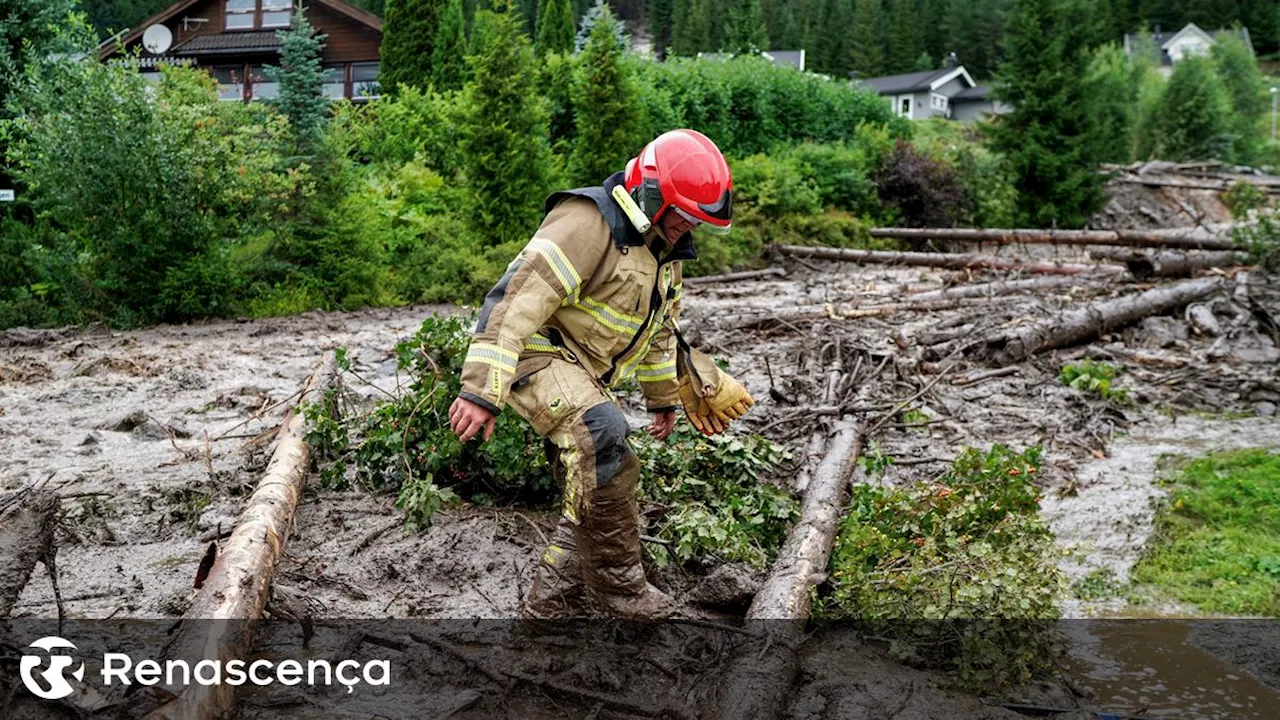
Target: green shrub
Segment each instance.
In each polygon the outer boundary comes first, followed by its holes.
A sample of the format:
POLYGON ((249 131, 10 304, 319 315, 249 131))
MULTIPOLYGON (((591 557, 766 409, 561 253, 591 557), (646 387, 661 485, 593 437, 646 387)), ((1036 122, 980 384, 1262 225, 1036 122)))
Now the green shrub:
POLYGON ((892 649, 900 657, 931 666, 955 670, 955 682, 971 689, 989 690, 1026 681, 1049 664, 1047 621, 1056 617, 1064 580, 1056 564, 1057 554, 1052 533, 1039 515, 1040 491, 1033 482, 1040 463, 1039 448, 1018 453, 996 444, 990 451, 966 450, 938 482, 902 488, 862 485, 855 487, 850 511, 843 520, 830 565, 831 590, 816 603, 820 618, 861 620, 870 632, 893 640, 892 649))
POLYGON ((451 177, 461 165, 458 150, 458 123, 460 119, 461 103, 457 93, 405 87, 393 97, 384 97, 375 102, 359 105, 343 102, 336 104, 329 142, 337 153, 360 163, 384 164, 393 168, 412 162, 420 162, 447 177, 451 177))
POLYGON ((1114 381, 1119 371, 1117 367, 1106 363, 1102 363, 1086 358, 1080 362, 1065 364, 1058 376, 1059 382, 1081 392, 1098 394, 1102 399, 1114 401, 1121 404, 1127 403, 1129 399, 1129 392, 1127 388, 1115 386, 1114 381))

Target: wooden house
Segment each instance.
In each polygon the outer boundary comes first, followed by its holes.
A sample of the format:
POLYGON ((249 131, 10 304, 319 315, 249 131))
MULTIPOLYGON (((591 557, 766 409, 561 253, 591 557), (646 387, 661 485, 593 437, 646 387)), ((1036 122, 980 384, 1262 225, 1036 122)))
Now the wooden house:
POLYGON ((323 53, 324 91, 330 98, 360 101, 376 97, 382 26, 382 18, 341 0, 180 0, 102 45, 98 51, 100 61, 136 54, 143 74, 157 74, 160 65, 192 65, 206 69, 218 80, 221 99, 247 101, 278 96, 278 85, 264 67, 279 65, 280 40, 276 33, 291 26, 296 3, 301 3, 303 13, 321 36, 325 36, 323 53))

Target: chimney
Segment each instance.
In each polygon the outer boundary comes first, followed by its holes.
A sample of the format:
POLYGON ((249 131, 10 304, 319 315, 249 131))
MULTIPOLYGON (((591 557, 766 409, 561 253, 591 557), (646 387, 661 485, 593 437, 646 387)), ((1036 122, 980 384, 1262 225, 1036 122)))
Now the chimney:
POLYGON ((947 54, 945 66, 948 69, 954 69, 960 65, 956 52, 951 52, 947 54))

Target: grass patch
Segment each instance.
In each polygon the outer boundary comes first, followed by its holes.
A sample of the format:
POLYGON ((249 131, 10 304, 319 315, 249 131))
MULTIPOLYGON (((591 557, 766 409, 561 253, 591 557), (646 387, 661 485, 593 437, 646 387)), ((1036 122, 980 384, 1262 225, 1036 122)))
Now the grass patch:
POLYGON ((1154 537, 1133 573, 1134 581, 1155 585, 1161 592, 1210 612, 1280 617, 1280 455, 1256 449, 1213 455, 1187 463, 1173 482, 1173 491, 1157 514, 1154 537))

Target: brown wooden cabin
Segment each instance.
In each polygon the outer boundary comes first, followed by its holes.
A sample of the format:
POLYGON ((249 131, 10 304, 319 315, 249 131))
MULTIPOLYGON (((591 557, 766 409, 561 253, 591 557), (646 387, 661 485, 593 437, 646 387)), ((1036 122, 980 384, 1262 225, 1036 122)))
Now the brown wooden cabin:
POLYGON ((192 65, 206 69, 219 83, 221 99, 246 101, 276 97, 279 86, 263 70, 263 66, 278 65, 280 44, 276 31, 290 27, 296 2, 300 2, 309 22, 325 37, 322 58, 324 70, 324 93, 334 99, 368 100, 378 95, 379 49, 382 37, 382 21, 378 16, 340 0, 180 0, 99 47, 99 59, 105 61, 138 52, 141 72, 158 79, 160 65, 192 65), (155 24, 168 28, 171 38, 168 48, 155 55, 143 45, 144 32, 155 24))

